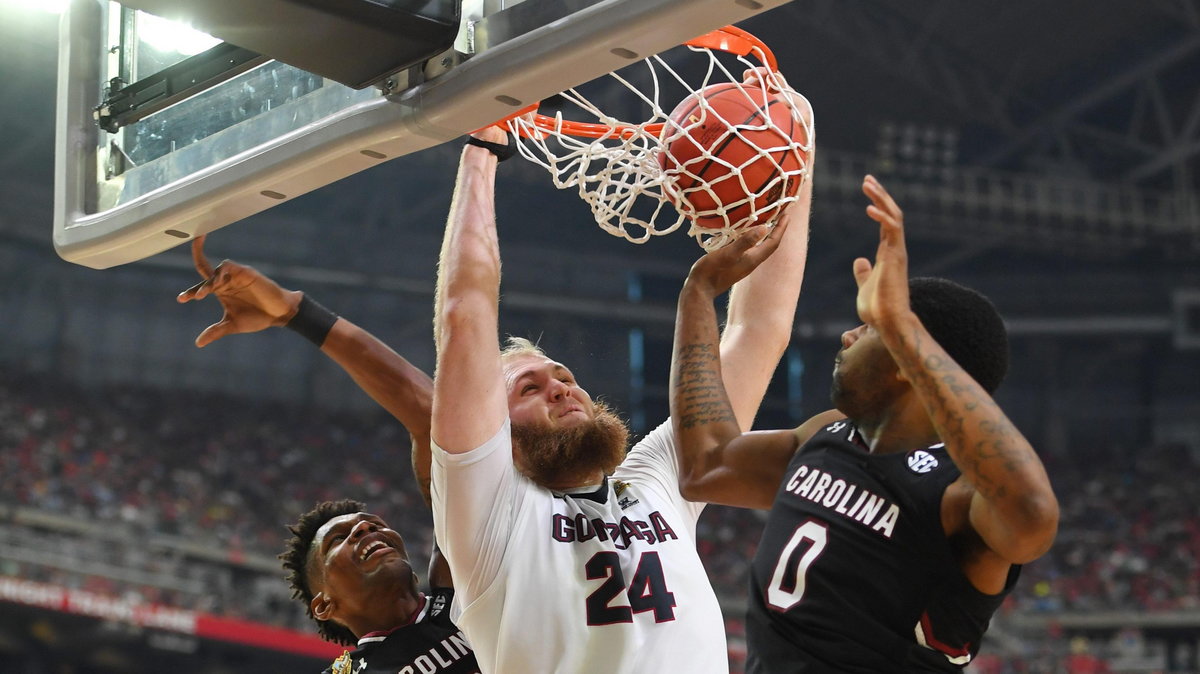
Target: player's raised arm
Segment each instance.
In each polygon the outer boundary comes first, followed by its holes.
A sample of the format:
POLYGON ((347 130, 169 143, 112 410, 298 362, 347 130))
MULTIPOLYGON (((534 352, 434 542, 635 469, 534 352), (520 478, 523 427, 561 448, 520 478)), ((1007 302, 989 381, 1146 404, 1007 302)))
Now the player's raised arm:
POLYGON ((412 438, 411 465, 426 504, 430 503, 430 470, 431 464, 430 441, 433 388, 432 378, 367 331, 342 317, 338 317, 320 349, 344 369, 362 390, 403 424, 408 430, 412 438))
MULTIPOLYGON (((738 281, 731 292, 726 324, 717 349, 714 299, 746 272, 737 273, 737 264, 725 270, 725 258, 703 259, 694 266, 679 299, 672 376, 672 417, 675 423, 681 492, 690 500, 768 508, 779 477, 796 445, 793 438, 785 434, 757 437, 754 444, 767 443, 769 448, 747 449, 747 460, 756 453, 761 455, 742 466, 737 453, 729 454, 727 444, 738 432, 749 429, 780 359, 790 340, 807 254, 812 194, 812 154, 815 150, 813 116, 808 101, 795 94, 797 106, 805 116, 810 136, 809 172, 798 193, 799 199, 785 210, 781 218, 782 237, 775 252, 743 280, 738 281)), ((756 77, 755 71, 747 71, 747 80, 756 77)))
POLYGON ((862 188, 872 202, 866 213, 880 224, 880 243, 874 264, 862 257, 854 261, 854 274, 858 286, 857 309, 862 321, 876 330, 898 366, 901 376, 909 381, 929 415, 950 456, 974 488, 969 514, 971 523, 990 549, 1010 563, 1025 563, 1037 558, 1051 546, 1057 530, 1059 506, 1040 458, 987 391, 956 363, 927 331, 910 306, 903 213, 880 183, 868 175, 862 188))
MULTIPOLYGON (((462 152, 450 214, 441 251, 435 305, 434 330, 437 353, 434 387, 432 436, 437 445, 450 454, 467 452, 481 445, 498 431, 509 413, 501 366, 498 333, 498 309, 500 262, 494 207, 495 179, 498 157, 486 148, 467 144, 462 152)), ((482 141, 504 145, 508 139, 506 133, 497 127, 489 127, 474 135, 482 141)))
POLYGON ((412 436, 412 464, 420 487, 428 503, 430 467, 430 421, 432 397, 432 381, 430 377, 375 337, 350 321, 325 309, 299 291, 287 290, 254 268, 227 259, 213 269, 203 251, 205 236, 194 240, 192 246, 193 262, 204 280, 180 294, 177 299, 180 303, 215 296, 225 310, 222 319, 204 330, 196 340, 197 346, 203 347, 227 335, 257 332, 270 327, 290 327, 316 343, 326 355, 339 364, 366 393, 404 425, 412 436))
MULTIPOLYGON (((769 509, 781 473, 798 445, 796 434, 790 430, 743 434, 727 390, 729 379, 721 375, 732 370, 723 365, 726 342, 719 347, 715 299, 772 253, 779 255, 790 232, 790 223, 784 222, 763 239, 762 227, 750 230, 736 241, 699 259, 691 270, 679 297, 671 375, 671 415, 677 442, 681 493, 690 500, 769 509)), ((747 335, 739 335, 743 347, 753 340, 747 335)))
MULTIPOLYGON (((799 189, 798 200, 787 207, 780 218, 786 228, 777 250, 748 276, 734 285, 730 296, 725 327, 722 333, 720 349, 723 368, 726 374, 724 384, 741 430, 750 428, 778 363, 790 342, 807 256, 813 184, 812 170, 815 148, 815 129, 811 107, 806 99, 792 91, 792 97, 805 119, 809 137, 808 173, 799 189)), ((747 80, 760 76, 752 69, 746 73, 747 80)))

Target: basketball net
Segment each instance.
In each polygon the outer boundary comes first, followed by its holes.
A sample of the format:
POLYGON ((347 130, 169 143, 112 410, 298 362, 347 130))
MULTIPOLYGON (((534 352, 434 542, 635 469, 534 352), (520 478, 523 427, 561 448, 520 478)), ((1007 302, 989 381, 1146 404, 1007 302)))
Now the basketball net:
MULTIPOLYGON (((509 119, 507 128, 524 140, 516 145, 522 156, 548 170, 557 189, 576 188, 602 230, 638 244, 674 231, 687 219, 693 220, 688 232, 706 251, 718 248, 735 239, 740 228, 763 217, 773 222, 787 205, 798 200, 803 181, 808 180, 813 136, 808 101, 788 86, 768 48, 748 32, 729 26, 683 44, 692 55, 691 71, 697 70, 694 60, 707 58, 707 66, 698 68, 703 73, 686 79, 659 54, 635 64, 648 70, 640 87, 622 75, 627 69, 604 76, 622 85, 650 109, 649 118, 640 123, 627 123, 609 115, 575 87, 560 96, 596 121, 565 120, 561 111, 552 117, 540 114, 509 119), (670 119, 671 109, 686 97, 714 84, 731 82, 749 99, 765 104, 763 90, 782 93, 794 124, 803 126, 802 143, 780 131, 780 146, 758 149, 760 157, 754 161, 773 161, 779 178, 753 190, 741 183, 746 198, 699 211, 685 200, 677 202, 671 196, 676 181, 685 176, 690 178, 688 191, 705 190, 711 194, 713 185, 683 165, 664 170, 659 160, 666 144, 693 128, 697 114, 682 123, 670 119), (659 97, 667 87, 685 90, 679 98, 663 102, 659 97), (748 215, 733 221, 729 214, 746 203, 754 204, 748 215), (769 199, 770 192, 780 192, 781 181, 787 181, 788 193, 769 199), (781 157, 790 152, 796 157, 785 170, 781 157), (736 75, 725 62, 736 59, 741 67, 736 75), (742 81, 743 71, 756 71, 750 82, 742 81), (706 227, 694 224, 703 217, 706 227)), ((777 127, 769 114, 748 124, 721 118, 732 134, 777 127)), ((736 168, 703 148, 703 159, 728 165, 732 179, 739 179, 736 168)), ((716 114, 701 102, 700 116, 716 114)))

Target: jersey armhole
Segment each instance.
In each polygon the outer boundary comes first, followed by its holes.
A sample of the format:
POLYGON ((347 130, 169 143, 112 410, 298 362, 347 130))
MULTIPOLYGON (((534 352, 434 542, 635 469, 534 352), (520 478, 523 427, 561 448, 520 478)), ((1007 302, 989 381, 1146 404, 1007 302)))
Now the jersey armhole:
POLYGON ((849 423, 845 415, 838 410, 834 409, 814 415, 793 430, 798 443, 797 454, 801 451, 807 443, 823 430, 840 421, 849 423))

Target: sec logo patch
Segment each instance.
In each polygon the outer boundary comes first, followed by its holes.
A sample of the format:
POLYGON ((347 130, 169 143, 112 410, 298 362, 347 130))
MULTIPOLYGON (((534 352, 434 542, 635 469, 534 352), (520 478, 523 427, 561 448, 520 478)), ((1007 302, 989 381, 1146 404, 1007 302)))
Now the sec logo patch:
POLYGON ((937 467, 939 463, 936 457, 924 450, 916 450, 908 455, 907 462, 909 469, 916 473, 928 473, 937 467))

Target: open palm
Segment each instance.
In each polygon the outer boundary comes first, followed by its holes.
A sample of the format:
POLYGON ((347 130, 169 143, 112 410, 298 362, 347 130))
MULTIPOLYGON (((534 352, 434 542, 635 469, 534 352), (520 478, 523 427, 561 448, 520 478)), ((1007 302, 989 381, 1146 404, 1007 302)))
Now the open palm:
POLYGON ((180 294, 176 299, 182 303, 215 295, 225 311, 221 320, 205 329, 196 339, 196 345, 202 347, 227 335, 257 332, 270 327, 285 325, 296 312, 302 294, 296 291, 287 291, 253 268, 228 260, 223 261, 216 268, 212 268, 203 252, 204 236, 193 240, 192 251, 195 267, 204 280, 180 294))
POLYGON ((860 319, 868 325, 878 325, 909 310, 907 255, 903 227, 903 213, 887 191, 877 179, 868 174, 863 181, 863 192, 873 203, 867 207, 867 215, 880 224, 880 241, 874 264, 865 258, 859 258, 854 261, 853 270, 858 288, 856 306, 860 319))
POLYGON ((713 296, 719 295, 747 276, 777 249, 787 227, 787 218, 781 218, 774 226, 758 225, 748 228, 740 233, 737 239, 718 249, 706 253, 693 266, 689 275, 694 279, 702 279, 707 283, 713 296))

